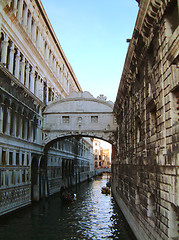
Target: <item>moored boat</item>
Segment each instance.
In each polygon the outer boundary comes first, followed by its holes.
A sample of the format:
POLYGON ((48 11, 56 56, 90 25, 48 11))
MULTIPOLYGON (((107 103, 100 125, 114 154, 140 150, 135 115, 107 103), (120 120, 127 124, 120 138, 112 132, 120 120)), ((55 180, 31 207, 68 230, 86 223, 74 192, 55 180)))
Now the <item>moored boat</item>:
POLYGON ((108 187, 102 187, 101 192, 103 194, 110 194, 110 188, 108 187))

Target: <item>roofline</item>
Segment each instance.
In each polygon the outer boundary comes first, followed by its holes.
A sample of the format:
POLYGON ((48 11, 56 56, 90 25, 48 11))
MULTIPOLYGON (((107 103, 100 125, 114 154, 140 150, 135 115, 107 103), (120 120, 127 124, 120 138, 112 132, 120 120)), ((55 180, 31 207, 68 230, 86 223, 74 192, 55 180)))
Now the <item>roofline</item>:
POLYGON ((68 68, 69 72, 70 72, 77 87, 79 91, 82 91, 82 89, 76 77, 75 73, 74 73, 70 64, 67 59, 63 50, 56 35, 50 22, 46 12, 40 0, 35 0, 36 3, 39 9, 46 24, 55 43, 58 49, 62 56, 62 57, 66 64, 68 68))

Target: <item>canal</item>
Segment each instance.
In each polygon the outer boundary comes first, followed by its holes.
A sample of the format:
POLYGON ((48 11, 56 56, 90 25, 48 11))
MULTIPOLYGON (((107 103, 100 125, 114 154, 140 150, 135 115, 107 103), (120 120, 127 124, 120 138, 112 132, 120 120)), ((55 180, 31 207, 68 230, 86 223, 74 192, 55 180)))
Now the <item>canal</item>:
POLYGON ((79 185, 74 189, 77 195, 77 200, 72 203, 66 203, 62 202, 58 194, 52 197, 43 204, 43 201, 22 210, 10 216, 0 219, 0 239, 3 240, 16 240, 14 239, 23 240, 57 240, 80 239, 110 239, 131 240, 135 239, 129 227, 120 210, 114 200, 111 194, 107 195, 101 193, 101 187, 106 185, 107 179, 107 175, 103 175, 102 177, 97 177, 93 182, 86 182, 79 185))

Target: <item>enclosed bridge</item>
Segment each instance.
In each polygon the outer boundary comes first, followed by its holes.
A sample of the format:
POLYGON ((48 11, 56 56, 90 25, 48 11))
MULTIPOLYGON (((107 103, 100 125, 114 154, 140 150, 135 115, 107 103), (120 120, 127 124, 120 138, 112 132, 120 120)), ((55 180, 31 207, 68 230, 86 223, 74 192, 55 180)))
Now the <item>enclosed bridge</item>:
POLYGON ((44 137, 44 145, 58 138, 72 136, 80 136, 97 138, 102 139, 109 142, 113 144, 115 140, 114 137, 114 132, 116 131, 117 125, 113 113, 113 103, 110 101, 106 101, 106 98, 102 95, 96 98, 95 98, 88 92, 72 92, 67 98, 63 99, 56 100, 55 102, 49 103, 44 111, 44 123, 43 127, 44 137))

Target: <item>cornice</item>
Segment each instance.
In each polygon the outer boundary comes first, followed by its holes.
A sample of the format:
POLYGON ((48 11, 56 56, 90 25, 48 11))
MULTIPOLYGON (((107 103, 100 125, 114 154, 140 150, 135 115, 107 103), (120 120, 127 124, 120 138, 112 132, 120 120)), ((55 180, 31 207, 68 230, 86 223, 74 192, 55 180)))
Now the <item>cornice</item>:
POLYGON ((40 0, 35 0, 36 3, 40 11, 45 22, 52 37, 54 41, 56 46, 61 54, 62 57, 69 71, 70 72, 73 79, 74 80, 77 87, 79 91, 82 91, 82 89, 71 66, 67 59, 63 50, 56 35, 50 22, 43 6, 40 0))
POLYGON ((137 73, 137 69, 141 67, 140 66, 142 59, 144 59, 147 50, 154 36, 158 23, 161 19, 165 10, 169 0, 166 0, 165 3, 160 0, 140 0, 139 10, 134 29, 131 41, 130 41, 125 61, 124 66, 118 91, 115 104, 114 105, 114 111, 116 111, 118 104, 127 90, 136 77, 137 73))
POLYGON ((16 78, 0 63, 0 70, 2 70, 6 76, 10 78, 15 84, 22 88, 23 88, 23 89, 28 95, 32 97, 33 100, 34 98, 34 102, 37 104, 35 105, 41 105, 39 106, 45 107, 45 104, 38 98, 27 88, 16 78))

